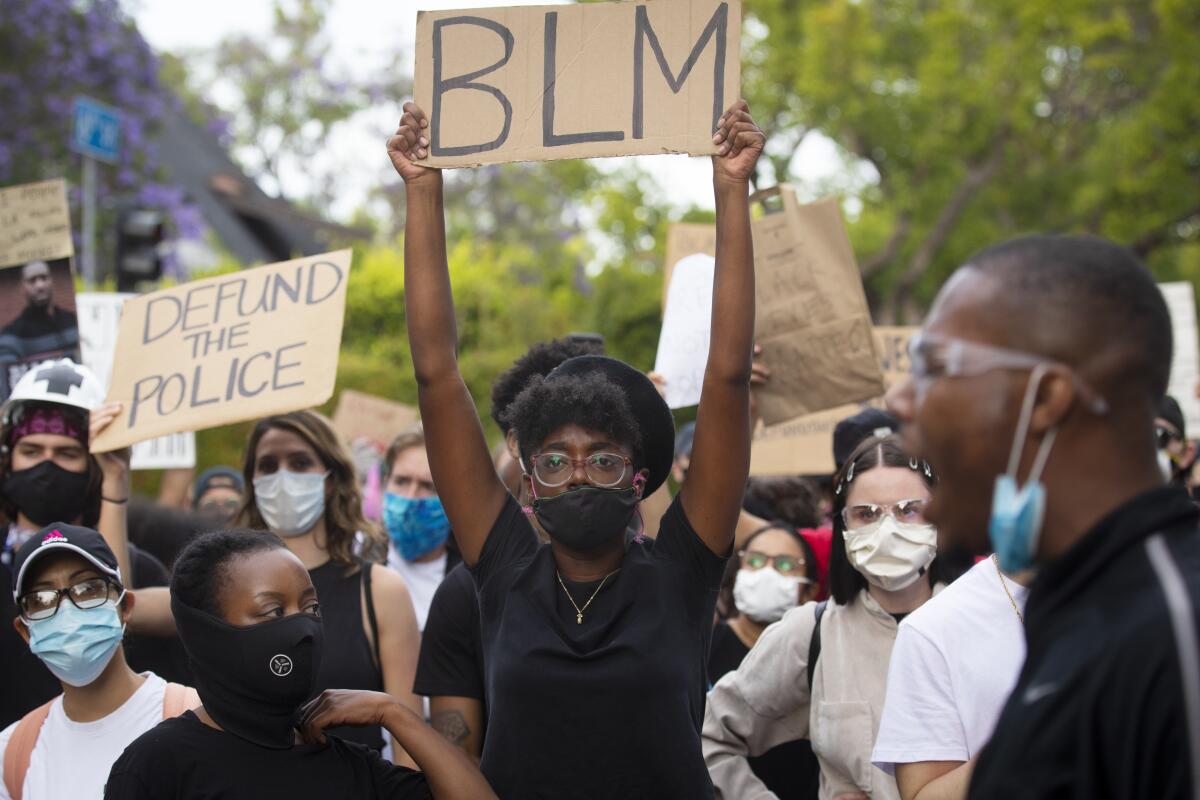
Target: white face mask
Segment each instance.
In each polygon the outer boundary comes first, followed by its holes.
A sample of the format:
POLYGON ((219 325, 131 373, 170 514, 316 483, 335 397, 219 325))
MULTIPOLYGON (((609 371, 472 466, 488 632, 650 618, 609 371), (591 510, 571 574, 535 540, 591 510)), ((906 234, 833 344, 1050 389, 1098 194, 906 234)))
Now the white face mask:
POLYGON ((741 569, 737 573, 733 589, 733 596, 738 612, 757 622, 769 624, 778 620, 789 610, 799 605, 799 591, 801 586, 810 582, 807 578, 783 575, 771 567, 765 567, 757 570, 741 569))
POLYGON ((282 537, 293 537, 303 535, 311 530, 324 513, 325 505, 325 481, 329 473, 296 473, 281 469, 274 473, 254 478, 255 500, 260 514, 271 531, 282 537))
POLYGON ((936 555, 937 531, 933 525, 899 523, 889 514, 877 522, 844 533, 847 554, 851 563, 869 582, 886 591, 894 591, 906 588, 917 580, 936 555))

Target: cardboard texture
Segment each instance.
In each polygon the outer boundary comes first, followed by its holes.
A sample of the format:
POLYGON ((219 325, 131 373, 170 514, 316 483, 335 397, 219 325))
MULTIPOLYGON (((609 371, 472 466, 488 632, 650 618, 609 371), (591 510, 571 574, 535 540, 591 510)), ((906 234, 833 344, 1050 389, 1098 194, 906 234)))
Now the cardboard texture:
MULTIPOLYGON (((75 296, 82 363, 94 372, 105 387, 109 386, 116 346, 120 315, 124 302, 136 294, 134 293, 80 293, 75 296)), ((195 433, 188 431, 137 443, 132 448, 131 468, 136 470, 194 468, 196 463, 195 433)))
POLYGON ((211 427, 321 405, 333 394, 352 251, 341 250, 220 276, 133 298, 125 303, 121 317, 108 401, 123 403, 122 413, 92 444, 92 452, 104 452, 166 434, 211 427))
POLYGON ((712 309, 712 293, 715 260, 712 256, 695 253, 684 257, 676 266, 669 287, 654 369, 665 381, 664 396, 671 409, 694 406, 699 403, 709 350, 712 309))
MULTIPOLYGON (((868 405, 883 407, 882 394, 866 403, 854 403, 803 416, 778 425, 760 428, 756 433, 752 445, 750 474, 759 476, 774 475, 821 475, 833 473, 832 434, 838 422, 856 413, 868 405)), ((879 358, 878 364, 886 387, 890 388, 908 377, 910 369, 907 352, 908 340, 920 329, 916 327, 877 327, 872 331, 879 358)))
POLYGON ((60 178, 41 182, 14 186, 0 189, 0 268, 21 265, 33 261, 51 261, 67 258, 74 254, 65 181, 60 178))
POLYGON ((674 223, 669 226, 665 254, 663 297, 664 311, 675 265, 691 254, 702 254, 715 257, 716 237, 715 225, 708 223, 674 223))
POLYGON ((1174 348, 1168 390, 1168 394, 1175 398, 1183 411, 1188 437, 1194 439, 1200 436, 1200 400, 1196 396, 1200 374, 1200 357, 1194 287, 1189 281, 1160 284, 1172 321, 1174 348))
POLYGON ((460 167, 509 162, 663 153, 712 154, 716 120, 740 95, 741 0, 643 0, 628 2, 418 12, 414 78, 414 99, 429 117, 429 155, 422 163, 436 167, 460 167))
POLYGON ((380 455, 384 452, 395 436, 419 421, 419 409, 408 405, 372 395, 347 389, 341 392, 332 421, 334 429, 348 445, 367 440, 380 455))
POLYGON ((756 287, 756 342, 762 349, 761 361, 772 370, 772 380, 755 391, 759 412, 766 425, 774 425, 803 415, 882 395, 884 387, 871 330, 871 322, 861 278, 835 198, 800 206, 791 186, 784 185, 755 194, 753 201, 765 204, 779 198, 782 208, 752 221, 756 287))

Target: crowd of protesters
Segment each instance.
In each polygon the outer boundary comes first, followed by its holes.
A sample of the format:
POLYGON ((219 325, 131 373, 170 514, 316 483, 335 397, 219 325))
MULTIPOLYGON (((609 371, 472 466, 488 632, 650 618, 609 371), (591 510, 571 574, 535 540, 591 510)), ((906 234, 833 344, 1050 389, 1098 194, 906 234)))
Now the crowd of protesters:
POLYGON ((681 798, 858 800, 868 798, 1200 798, 1200 541, 1195 493, 1198 458, 1178 402, 1166 395, 1173 337, 1165 303, 1146 268, 1128 251, 1095 237, 1031 236, 983 249, 949 278, 911 347, 912 374, 885 401, 843 420, 833 433, 834 475, 749 477, 754 386, 771 382, 754 341, 754 274, 748 185, 766 140, 741 101, 718 120, 713 172, 717 235, 711 342, 696 419, 677 428, 659 378, 606 355, 602 338, 582 333, 535 345, 493 382, 491 413, 504 438, 493 451, 460 372, 439 171, 422 166, 429 135, 424 111, 409 103, 387 151, 406 188, 405 315, 422 421, 394 439, 371 478, 381 502, 367 503, 351 452, 325 417, 310 409, 259 419, 247 439, 243 464, 206 469, 176 507, 132 497, 129 450, 92 455, 87 443, 118 415, 90 370, 64 359, 25 373, 0 411, 0 505, 8 525, 0 559, 5 624, 0 626, 0 798, 681 798))

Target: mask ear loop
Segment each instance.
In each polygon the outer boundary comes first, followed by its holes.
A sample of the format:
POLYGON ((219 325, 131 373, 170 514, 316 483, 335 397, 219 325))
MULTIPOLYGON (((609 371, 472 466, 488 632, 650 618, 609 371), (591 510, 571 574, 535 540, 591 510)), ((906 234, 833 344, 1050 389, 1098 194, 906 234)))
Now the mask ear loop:
MULTIPOLYGON (((1016 481, 1020 458, 1031 421, 1033 409, 1040 383, 1050 368, 1047 364, 1042 363, 1037 365, 1032 372, 1023 402, 1007 468, 1006 474, 1016 481)), ((1044 467, 1057 434, 1057 428, 1052 428, 1045 436, 1040 446, 1032 468, 1026 482, 1028 484, 1038 480, 1044 467)))

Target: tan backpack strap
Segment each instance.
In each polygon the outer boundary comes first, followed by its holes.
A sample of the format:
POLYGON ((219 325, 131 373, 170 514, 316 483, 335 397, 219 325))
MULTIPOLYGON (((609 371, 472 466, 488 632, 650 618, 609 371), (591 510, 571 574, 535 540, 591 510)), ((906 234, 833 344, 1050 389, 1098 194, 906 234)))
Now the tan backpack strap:
POLYGON ((163 707, 162 717, 164 720, 177 717, 189 710, 193 710, 201 705, 200 698, 194 689, 169 681, 164 688, 163 707))
POLYGON ((23 793, 23 784, 31 761, 31 757, 42 728, 54 701, 52 700, 27 713, 17 724, 6 746, 3 758, 3 780, 12 800, 21 800, 23 793))

